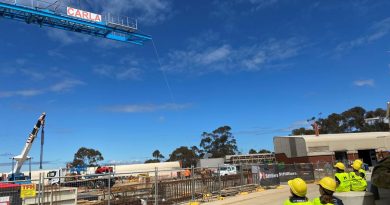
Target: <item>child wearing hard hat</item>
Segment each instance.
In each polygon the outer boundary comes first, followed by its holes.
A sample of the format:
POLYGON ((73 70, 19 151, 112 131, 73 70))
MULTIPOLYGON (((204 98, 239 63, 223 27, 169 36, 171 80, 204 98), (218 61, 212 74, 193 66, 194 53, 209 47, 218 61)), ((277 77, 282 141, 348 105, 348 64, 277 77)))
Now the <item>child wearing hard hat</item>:
POLYGON ((305 182, 305 181, 300 178, 296 178, 292 180, 289 180, 288 182, 288 186, 289 184, 291 194, 292 196, 284 202, 284 205, 312 205, 312 204, 308 199, 306 196, 307 190, 307 186, 305 182))
POLYGON ((314 199, 313 202, 314 205, 343 205, 343 204, 342 200, 338 199, 339 198, 333 196, 333 194, 336 190, 336 181, 333 179, 329 177, 323 177, 319 182, 319 191, 321 196, 317 198, 314 199))
POLYGON ((336 167, 335 180, 337 185, 336 192, 346 192, 350 191, 350 178, 349 174, 345 172, 345 166, 343 163, 339 162, 334 165, 335 169, 336 167))
POLYGON ((351 181, 351 191, 365 191, 367 186, 367 182, 365 179, 365 171, 361 168, 363 164, 364 163, 360 160, 358 159, 354 161, 352 165, 353 171, 349 173, 351 181))

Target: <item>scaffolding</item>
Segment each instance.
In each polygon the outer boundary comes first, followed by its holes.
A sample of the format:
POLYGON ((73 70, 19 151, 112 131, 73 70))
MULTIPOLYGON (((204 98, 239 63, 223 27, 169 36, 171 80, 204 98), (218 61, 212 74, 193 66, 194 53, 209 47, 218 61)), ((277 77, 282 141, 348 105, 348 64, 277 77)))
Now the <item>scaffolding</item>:
POLYGON ((276 156, 272 153, 266 153, 262 154, 256 154, 238 155, 227 155, 225 160, 227 163, 234 164, 267 164, 276 162, 275 157, 276 156))
MULTIPOLYGON (((29 24, 36 24, 40 26, 46 26, 64 30, 76 32, 108 39, 142 45, 146 41, 151 40, 150 36, 138 33, 138 25, 136 20, 126 17, 115 16, 109 13, 99 14, 93 14, 99 16, 99 21, 92 20, 87 18, 83 18, 83 16, 77 17, 70 15, 68 10, 69 8, 81 11, 81 10, 63 5, 61 1, 56 1, 50 2, 43 0, 0 0, 0 17, 25 22, 29 24)), ((85 13, 90 15, 94 13, 83 11, 85 13)))

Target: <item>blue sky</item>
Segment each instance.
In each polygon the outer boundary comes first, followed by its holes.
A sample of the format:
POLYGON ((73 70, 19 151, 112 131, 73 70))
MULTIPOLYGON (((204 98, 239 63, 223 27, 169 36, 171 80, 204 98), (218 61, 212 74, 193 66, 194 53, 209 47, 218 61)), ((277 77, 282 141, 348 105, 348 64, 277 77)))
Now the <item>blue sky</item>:
MULTIPOLYGON (((199 145, 202 131, 211 131, 222 125, 231 126, 241 152, 247 152, 250 148, 261 149, 273 149, 272 138, 277 135, 288 135, 292 129, 307 125, 305 120, 322 112, 325 116, 333 112, 341 112, 353 106, 362 106, 367 109, 383 108, 389 99, 388 92, 390 85, 390 15, 390 1, 299 1, 264 0, 198 1, 143 0, 115 0, 111 1, 81 1, 84 9, 97 13, 104 12, 138 18, 140 32, 152 35, 160 58, 156 57, 152 41, 143 46, 132 45, 8 20, 0 20, 0 125, 0 163, 10 162, 8 154, 19 154, 29 133, 41 112, 47 112, 45 148, 45 160, 50 162, 46 167, 59 167, 73 159, 73 154, 82 146, 98 149, 103 153, 106 162, 119 162, 142 161, 151 157, 152 150, 158 149, 166 156, 179 146, 199 145)), ((39 143, 35 143, 29 155, 39 159, 39 143)), ((3 166, 0 170, 11 170, 3 166)))

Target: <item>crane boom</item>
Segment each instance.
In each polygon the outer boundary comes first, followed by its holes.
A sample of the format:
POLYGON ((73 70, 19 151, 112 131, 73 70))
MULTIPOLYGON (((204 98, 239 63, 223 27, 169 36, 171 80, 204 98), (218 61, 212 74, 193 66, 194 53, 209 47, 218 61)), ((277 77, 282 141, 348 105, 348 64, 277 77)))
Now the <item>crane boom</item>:
POLYGON ((42 113, 34 127, 30 134, 22 151, 20 155, 13 157, 14 160, 16 160, 16 164, 14 168, 13 173, 16 174, 20 173, 20 171, 22 167, 24 162, 28 159, 28 154, 36 137, 41 126, 43 126, 43 125, 45 121, 46 113, 42 113))

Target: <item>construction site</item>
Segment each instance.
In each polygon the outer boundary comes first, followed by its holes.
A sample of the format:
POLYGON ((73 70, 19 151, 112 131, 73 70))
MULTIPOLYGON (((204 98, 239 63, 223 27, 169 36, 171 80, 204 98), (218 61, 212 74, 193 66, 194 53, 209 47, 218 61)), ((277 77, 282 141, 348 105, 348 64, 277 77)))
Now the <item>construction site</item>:
MULTIPOLYGON (((290 184, 296 177, 308 184, 303 198, 313 199, 320 196, 321 180, 327 177, 334 178, 338 171, 334 164, 343 163, 345 173, 363 170, 367 188, 362 191, 340 192, 333 191, 335 196, 342 199, 344 205, 379 205, 390 204, 390 189, 377 187, 370 178, 379 164, 390 156, 390 132, 383 131, 369 132, 333 133, 320 134, 320 129, 315 122, 312 126, 314 134, 273 136, 273 145, 274 151, 245 154, 241 152, 215 157, 208 153, 203 153, 202 157, 184 166, 185 160, 175 160, 159 161, 159 154, 153 163, 109 163, 99 166, 74 166, 68 163, 59 168, 44 168, 46 156, 44 150, 45 129, 51 124, 45 125, 50 113, 42 112, 28 136, 20 155, 10 156, 11 166, 0 177, 0 205, 156 205, 185 204, 196 205, 200 204, 211 205, 236 204, 244 205, 255 204, 282 204, 295 193, 290 184), (32 160, 38 162, 39 168, 32 170, 32 160), (355 169, 355 162, 360 160, 359 168, 355 169), (31 157, 31 150, 40 155, 31 157)), ((175 100, 152 37, 139 31, 139 22, 135 19, 101 11, 88 11, 71 1, 29 0, 0 0, 0 21, 20 22, 37 26, 77 33, 86 36, 140 46, 152 44, 166 85, 170 92, 170 97, 175 100)), ((150 112, 155 109, 180 110, 183 106, 172 106, 172 104, 141 109, 150 112)), ((387 115, 381 118, 381 123, 389 123, 390 103, 387 103, 387 115)), ((43 92, 55 92, 58 87, 40 91, 43 92)), ((161 122, 165 121, 165 116, 158 116, 161 122)), ((126 108, 131 112, 139 107, 126 108)), ((4 92, 1 96, 13 96, 4 92)), ((56 149, 61 150, 63 146, 59 145, 56 149)), ((210 56, 220 55, 213 52, 210 56)), ((205 65, 213 60, 208 59, 205 65)), ((24 97, 32 94, 28 92, 24 97)), ((208 143, 207 139, 201 143, 208 143)), ((208 136, 204 132, 203 137, 208 136)))

